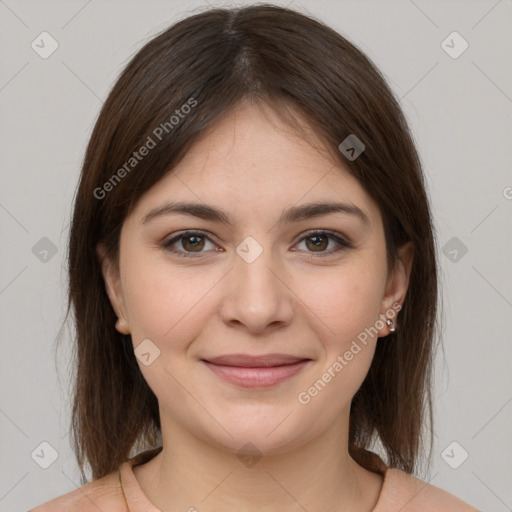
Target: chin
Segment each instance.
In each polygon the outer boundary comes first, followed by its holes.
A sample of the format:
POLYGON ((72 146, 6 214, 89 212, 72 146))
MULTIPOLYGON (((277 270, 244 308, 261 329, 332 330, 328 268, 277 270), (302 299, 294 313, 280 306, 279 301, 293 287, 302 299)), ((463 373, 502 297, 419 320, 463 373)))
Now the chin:
POLYGON ((217 447, 240 456, 262 456, 277 455, 288 452, 306 443, 314 434, 303 422, 299 425, 293 425, 290 418, 284 420, 291 409, 285 409, 289 412, 280 415, 279 419, 275 418, 258 421, 256 417, 247 417, 247 421, 241 421, 240 415, 237 422, 228 422, 222 423, 224 428, 215 429, 215 431, 203 432, 201 436, 204 441, 217 447))

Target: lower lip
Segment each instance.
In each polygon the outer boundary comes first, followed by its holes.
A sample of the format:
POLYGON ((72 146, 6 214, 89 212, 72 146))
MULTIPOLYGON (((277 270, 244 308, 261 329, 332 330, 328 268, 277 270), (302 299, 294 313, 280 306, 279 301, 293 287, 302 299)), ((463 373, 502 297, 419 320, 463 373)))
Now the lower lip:
POLYGON ((254 388, 259 387, 267 387, 272 386, 289 378, 301 371, 311 360, 303 360, 293 364, 270 367, 255 367, 251 368, 245 367, 236 367, 223 365, 219 365, 203 360, 202 362, 217 375, 224 380, 242 387, 254 388))

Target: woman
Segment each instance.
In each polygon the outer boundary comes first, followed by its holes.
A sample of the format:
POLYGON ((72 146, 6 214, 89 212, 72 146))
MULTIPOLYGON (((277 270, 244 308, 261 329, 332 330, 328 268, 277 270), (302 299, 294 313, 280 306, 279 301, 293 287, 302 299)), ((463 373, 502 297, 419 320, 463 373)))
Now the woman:
POLYGON ((431 375, 436 317, 437 273, 432 222, 420 162, 401 109, 375 65, 345 38, 315 19, 281 7, 264 5, 233 9, 214 9, 186 18, 147 43, 126 67, 103 106, 88 146, 75 203, 69 249, 70 302, 76 323, 77 365, 72 428, 83 485, 87 463, 94 481, 36 508, 32 512, 71 510, 133 511, 218 510, 472 511, 476 510, 450 494, 411 475, 419 466, 424 430, 431 426, 431 375))

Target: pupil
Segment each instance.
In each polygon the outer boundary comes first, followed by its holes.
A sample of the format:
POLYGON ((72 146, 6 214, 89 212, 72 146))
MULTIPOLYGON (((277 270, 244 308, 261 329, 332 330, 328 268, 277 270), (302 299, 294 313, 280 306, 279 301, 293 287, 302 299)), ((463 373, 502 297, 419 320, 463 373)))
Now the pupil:
MULTIPOLYGON (((322 244, 322 238, 324 243, 325 243, 325 241, 326 237, 322 235, 316 235, 312 237, 311 236, 309 240, 316 240, 316 242, 313 242, 313 246, 317 248, 321 246, 322 244)), ((323 248, 325 248, 324 246, 323 248)))
MULTIPOLYGON (((184 243, 188 244, 189 245, 193 248, 198 248, 196 247, 200 246, 201 241, 201 237, 195 236, 189 236, 184 239, 184 243), (195 240, 195 243, 194 241, 191 243, 186 241, 190 241, 191 240, 195 240)), ((186 249, 185 245, 184 248, 186 249)))

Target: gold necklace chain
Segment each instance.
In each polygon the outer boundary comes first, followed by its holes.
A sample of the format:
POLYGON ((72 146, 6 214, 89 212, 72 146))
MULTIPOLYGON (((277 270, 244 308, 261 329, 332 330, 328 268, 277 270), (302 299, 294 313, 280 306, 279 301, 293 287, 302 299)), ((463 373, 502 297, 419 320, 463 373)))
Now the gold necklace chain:
POLYGON ((128 511, 130 511, 130 509, 126 496, 123 485, 122 481, 121 472, 120 470, 119 472, 119 480, 121 487, 122 492, 125 502, 126 506, 128 511))

